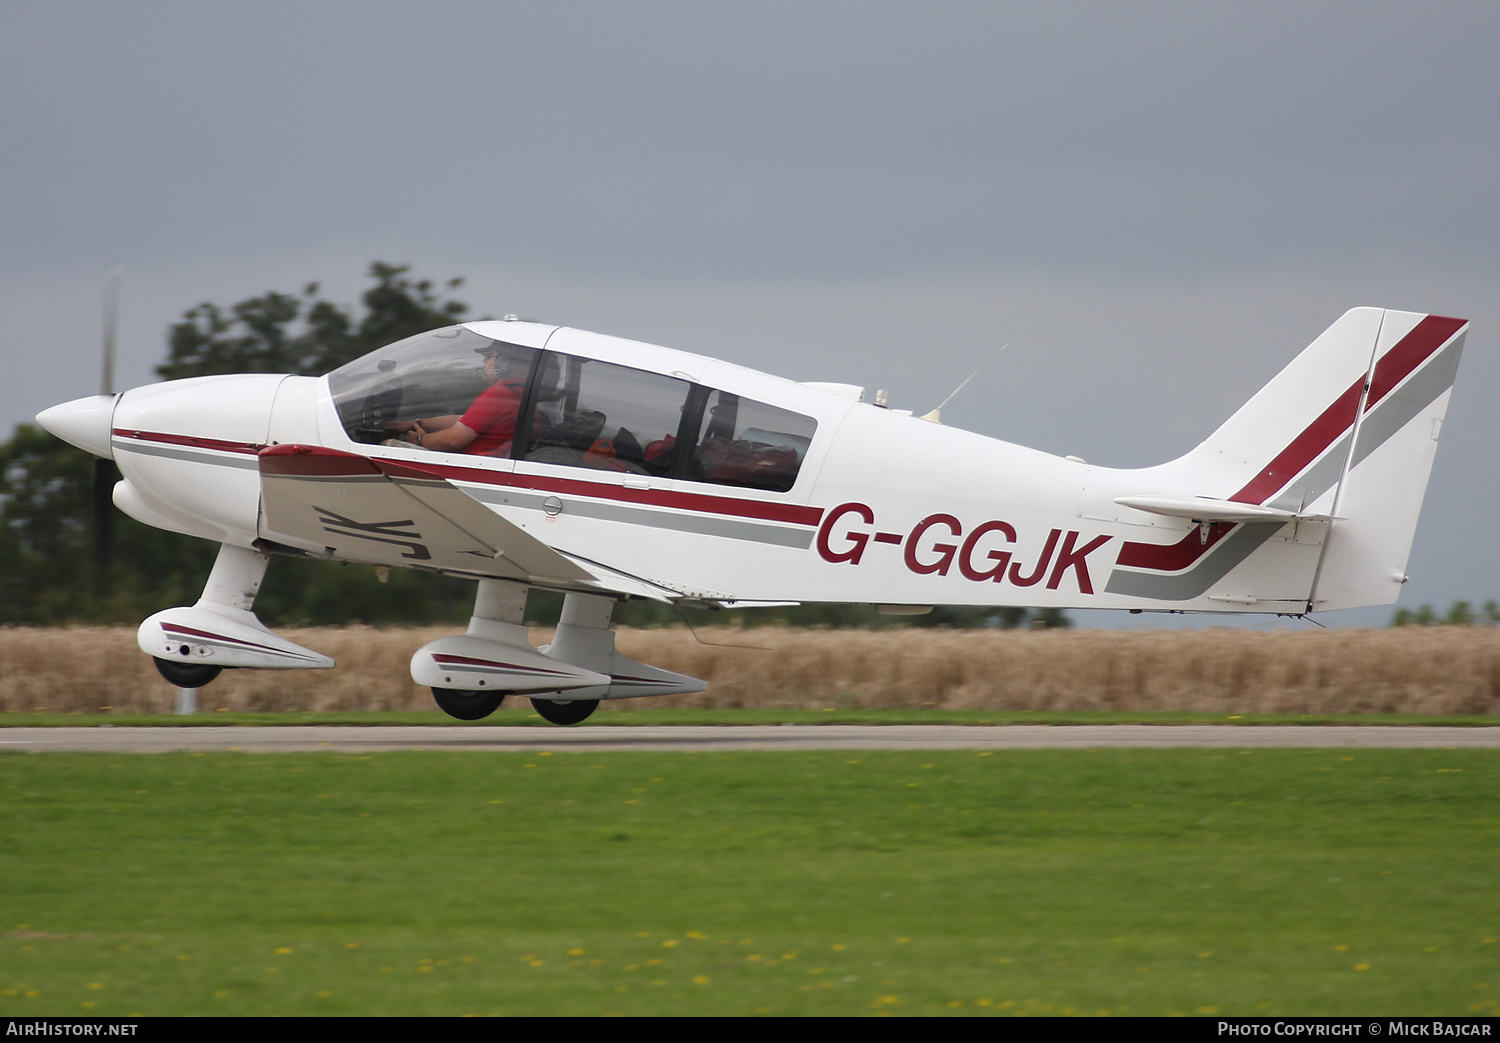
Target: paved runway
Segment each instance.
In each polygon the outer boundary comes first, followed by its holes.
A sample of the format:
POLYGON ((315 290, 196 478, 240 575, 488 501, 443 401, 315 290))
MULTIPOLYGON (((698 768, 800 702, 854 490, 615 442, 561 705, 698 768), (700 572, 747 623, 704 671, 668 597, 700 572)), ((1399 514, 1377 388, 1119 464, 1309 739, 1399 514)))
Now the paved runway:
POLYGON ((733 727, 681 727, 619 726, 560 728, 488 726, 404 727, 316 726, 0 728, 0 750, 156 753, 178 751, 308 752, 363 752, 391 750, 519 751, 550 750, 559 752, 777 750, 1122 748, 1127 747, 1365 747, 1500 748, 1500 727, 1306 726, 929 726, 785 725, 733 727))

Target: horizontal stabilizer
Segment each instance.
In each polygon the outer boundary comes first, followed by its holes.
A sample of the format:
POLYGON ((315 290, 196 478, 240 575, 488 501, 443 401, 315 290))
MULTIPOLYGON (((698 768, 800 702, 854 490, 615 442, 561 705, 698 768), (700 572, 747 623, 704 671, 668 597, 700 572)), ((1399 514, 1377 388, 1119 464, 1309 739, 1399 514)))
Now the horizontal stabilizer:
POLYGON ((1159 515, 1182 518, 1197 522, 1229 522, 1317 520, 1322 521, 1330 520, 1329 515, 1305 514, 1264 505, 1235 502, 1204 497, 1184 499, 1149 496, 1117 497, 1114 502, 1123 506, 1159 515))

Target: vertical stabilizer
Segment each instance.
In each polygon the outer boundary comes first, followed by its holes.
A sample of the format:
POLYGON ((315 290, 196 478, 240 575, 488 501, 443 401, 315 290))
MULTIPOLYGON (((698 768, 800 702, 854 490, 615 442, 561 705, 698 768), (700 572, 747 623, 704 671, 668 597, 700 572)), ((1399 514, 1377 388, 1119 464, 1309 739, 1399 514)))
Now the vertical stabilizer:
POLYGON ((1147 474, 1162 486, 1114 500, 1125 507, 1196 522, 1197 528, 1171 543, 1125 541, 1106 592, 1195 607, 1206 601, 1228 605, 1285 606, 1285 611, 1317 611, 1392 603, 1397 599, 1467 328, 1466 320, 1363 307, 1346 313, 1188 456, 1147 474))

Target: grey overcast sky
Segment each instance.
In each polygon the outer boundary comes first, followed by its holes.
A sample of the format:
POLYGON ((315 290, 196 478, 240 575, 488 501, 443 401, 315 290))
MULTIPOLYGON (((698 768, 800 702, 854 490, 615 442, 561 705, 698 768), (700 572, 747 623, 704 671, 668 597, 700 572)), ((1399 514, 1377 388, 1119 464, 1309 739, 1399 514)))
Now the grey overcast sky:
MULTIPOLYGON (((1500 219, 1500 6, 1492 3, 701 3, 91 2, 0 0, 0 350, 11 378, 0 387, 0 425, 7 431, 47 405, 96 390, 101 277, 112 254, 126 257, 119 384, 145 383, 165 352, 165 328, 187 308, 320 281, 329 296, 353 302, 372 259, 408 264, 436 280, 460 275, 475 315, 519 314, 703 352, 799 379, 841 380, 890 389, 894 405, 926 411, 1001 342, 1012 346, 945 410, 945 421, 1046 450, 1128 467, 1174 457, 1201 439, 1347 308, 1367 304, 1463 316, 1473 323, 1401 603, 1500 600, 1500 557, 1477 523, 1496 514, 1500 219)), ((1330 616, 1331 622, 1384 623, 1382 611, 1330 616)))

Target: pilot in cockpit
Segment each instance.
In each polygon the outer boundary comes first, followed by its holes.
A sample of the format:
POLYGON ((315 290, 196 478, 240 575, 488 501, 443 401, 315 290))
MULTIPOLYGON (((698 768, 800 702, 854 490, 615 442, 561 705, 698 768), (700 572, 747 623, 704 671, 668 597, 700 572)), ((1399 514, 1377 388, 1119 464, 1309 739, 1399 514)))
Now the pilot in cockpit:
POLYGON ((534 350, 492 342, 475 351, 484 357, 484 373, 491 386, 478 395, 463 415, 450 415, 385 423, 385 428, 405 441, 429 450, 476 455, 504 456, 508 454, 513 440, 534 350))

